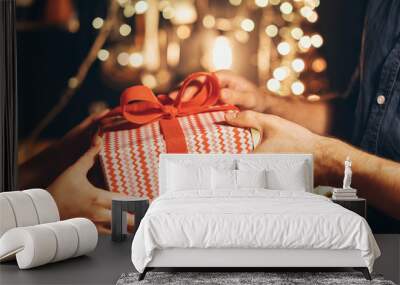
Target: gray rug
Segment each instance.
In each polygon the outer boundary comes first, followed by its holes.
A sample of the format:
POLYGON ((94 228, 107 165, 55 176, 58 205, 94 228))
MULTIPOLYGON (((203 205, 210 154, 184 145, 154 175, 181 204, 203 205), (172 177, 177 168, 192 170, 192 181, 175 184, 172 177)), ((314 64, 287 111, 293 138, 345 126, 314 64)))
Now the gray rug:
POLYGON ((395 285, 395 283, 383 279, 383 277, 378 275, 372 275, 373 281, 366 280, 361 273, 357 272, 267 272, 148 272, 144 280, 138 281, 138 273, 134 273, 122 274, 116 285, 131 285, 138 284, 142 285, 149 284, 155 284, 159 285, 168 284, 174 285, 195 284, 231 285, 254 284, 266 284, 270 285, 281 284, 289 285, 306 284, 326 284, 330 285, 343 284, 364 284, 395 285))

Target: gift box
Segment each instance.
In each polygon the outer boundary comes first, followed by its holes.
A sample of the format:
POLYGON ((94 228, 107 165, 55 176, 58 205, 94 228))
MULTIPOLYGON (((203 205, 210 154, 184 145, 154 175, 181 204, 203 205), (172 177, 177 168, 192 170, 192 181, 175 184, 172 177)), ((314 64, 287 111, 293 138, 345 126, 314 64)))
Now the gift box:
POLYGON ((121 96, 121 105, 108 113, 105 118, 121 122, 117 127, 102 130, 103 145, 99 155, 108 186, 110 191, 123 193, 139 197, 146 197, 153 199, 158 196, 158 172, 159 154, 164 153, 250 153, 254 147, 255 135, 248 129, 238 128, 227 125, 224 121, 225 111, 237 111, 236 107, 219 103, 220 88, 218 80, 214 74, 206 73, 196 73, 188 77, 183 83, 175 100, 163 95, 155 96, 150 89, 144 86, 136 86, 126 89, 121 96), (183 102, 183 96, 188 86, 195 86, 198 91, 190 100, 183 102))

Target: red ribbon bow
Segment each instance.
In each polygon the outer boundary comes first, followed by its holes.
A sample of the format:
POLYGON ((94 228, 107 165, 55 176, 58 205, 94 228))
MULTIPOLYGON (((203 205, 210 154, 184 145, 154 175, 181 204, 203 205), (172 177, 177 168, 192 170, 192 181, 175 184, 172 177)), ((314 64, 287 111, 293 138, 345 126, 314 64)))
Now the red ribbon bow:
POLYGON ((214 73, 198 72, 190 75, 185 79, 178 92, 176 99, 174 100, 165 95, 155 96, 151 89, 145 86, 134 86, 126 89, 121 96, 120 101, 120 107, 115 109, 105 116, 107 117, 116 113, 122 114, 126 120, 138 126, 157 121, 160 121, 160 127, 165 139, 167 152, 172 153, 186 153, 188 152, 183 132, 177 119, 175 118, 206 112, 233 110, 237 108, 232 105, 217 105, 220 95, 220 88, 218 79, 214 73), (198 92, 186 102, 182 100, 185 92, 189 86, 195 83, 200 84, 198 92), (201 84, 198 78, 205 77, 204 81, 201 84))

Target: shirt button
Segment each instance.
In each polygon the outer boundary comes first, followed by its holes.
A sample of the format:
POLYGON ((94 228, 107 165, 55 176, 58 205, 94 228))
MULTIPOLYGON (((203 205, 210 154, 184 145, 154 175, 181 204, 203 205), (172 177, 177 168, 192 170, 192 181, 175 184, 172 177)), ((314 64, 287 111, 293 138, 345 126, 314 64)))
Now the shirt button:
POLYGON ((385 96, 383 95, 379 95, 377 98, 377 102, 379 105, 383 105, 385 102, 385 96))

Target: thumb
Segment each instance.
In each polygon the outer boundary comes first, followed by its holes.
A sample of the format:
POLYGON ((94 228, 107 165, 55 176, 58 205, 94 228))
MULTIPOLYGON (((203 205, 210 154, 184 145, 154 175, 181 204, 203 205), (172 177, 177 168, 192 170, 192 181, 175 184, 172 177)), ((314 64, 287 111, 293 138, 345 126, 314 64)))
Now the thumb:
POLYGON ((258 115, 262 115, 262 114, 252 111, 246 110, 248 111, 234 112, 228 112, 225 114, 225 118, 228 124, 232 125, 233 126, 244 128, 252 128, 256 129, 261 132, 262 131, 261 127, 260 116, 258 115))
POLYGON ((79 166, 81 169, 82 170, 87 172, 88 171, 92 168, 95 162, 97 156, 101 149, 102 145, 103 144, 99 143, 94 145, 87 151, 83 155, 75 164, 75 166, 79 166))

